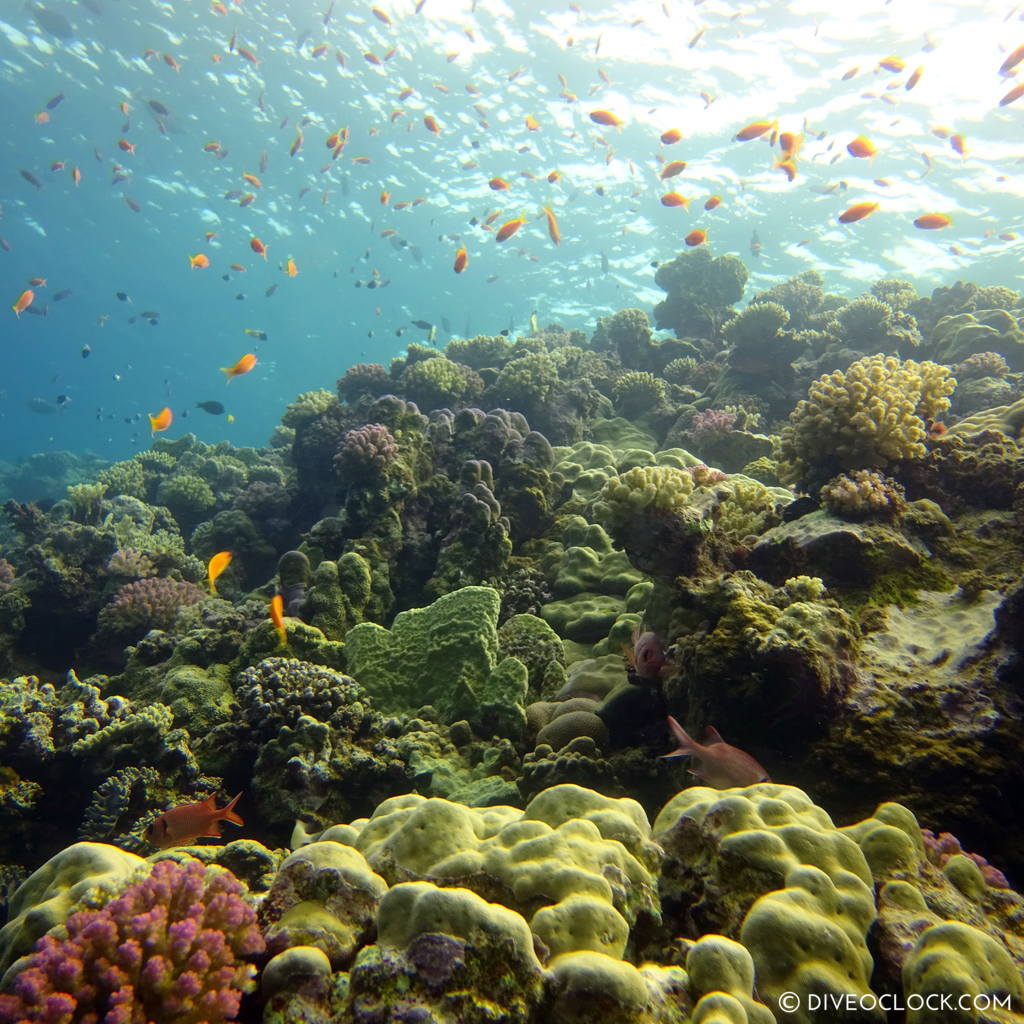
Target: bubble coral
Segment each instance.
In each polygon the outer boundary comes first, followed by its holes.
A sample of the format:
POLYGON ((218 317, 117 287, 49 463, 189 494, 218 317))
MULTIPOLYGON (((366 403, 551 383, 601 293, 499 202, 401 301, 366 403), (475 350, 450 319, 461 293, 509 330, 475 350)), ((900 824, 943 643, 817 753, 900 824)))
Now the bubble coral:
POLYGON ((348 431, 343 438, 334 459, 335 472, 341 480, 383 476, 399 457, 399 447, 390 430, 382 424, 372 423, 348 431))
POLYGON ((956 382, 946 367, 930 362, 904 361, 880 354, 856 360, 847 370, 825 374, 809 386, 808 398, 798 402, 781 434, 779 475, 786 482, 805 482, 816 477, 819 481, 843 470, 882 467, 900 459, 919 459, 925 457, 926 420, 938 419, 948 408, 956 382))
POLYGON ((191 860, 183 864, 166 859, 157 863, 149 875, 129 886, 122 895, 98 909, 76 911, 67 919, 64 938, 57 930, 44 936, 13 982, 13 994, 0 995, 0 1020, 52 1024, 101 1021, 111 1024, 159 1021, 163 1024, 215 1024, 236 1019, 242 995, 255 989, 255 967, 245 959, 265 950, 253 910, 243 898, 243 886, 229 873, 191 860))
POLYGON ((841 474, 831 480, 821 488, 820 499, 824 507, 833 515, 848 520, 875 518, 897 519, 902 517, 906 510, 905 492, 902 486, 891 478, 871 470, 856 470, 849 475, 841 474))
POLYGON ((148 578, 127 583, 118 590, 111 602, 99 612, 98 623, 102 634, 131 639, 138 639, 151 629, 173 630, 183 609, 199 602, 205 597, 204 592, 195 584, 163 578, 148 578))

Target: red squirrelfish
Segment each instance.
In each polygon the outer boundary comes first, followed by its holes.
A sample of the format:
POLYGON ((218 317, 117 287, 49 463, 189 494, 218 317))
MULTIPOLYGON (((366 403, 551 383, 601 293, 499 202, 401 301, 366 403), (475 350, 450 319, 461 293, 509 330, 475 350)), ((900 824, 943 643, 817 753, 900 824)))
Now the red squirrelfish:
POLYGON ((662 757, 691 756, 694 760, 693 767, 689 768, 690 773, 712 788, 721 789, 746 786, 771 781, 765 769, 748 753, 725 742, 714 727, 708 726, 705 734, 706 744, 701 744, 693 740, 674 717, 667 716, 671 733, 678 745, 676 749, 662 757))
POLYGON ((201 837, 221 838, 219 822, 223 820, 241 826, 244 822, 234 809, 242 794, 238 793, 225 807, 217 808, 214 794, 204 800, 180 805, 167 810, 151 822, 146 831, 145 838, 154 845, 161 848, 188 844, 201 837))

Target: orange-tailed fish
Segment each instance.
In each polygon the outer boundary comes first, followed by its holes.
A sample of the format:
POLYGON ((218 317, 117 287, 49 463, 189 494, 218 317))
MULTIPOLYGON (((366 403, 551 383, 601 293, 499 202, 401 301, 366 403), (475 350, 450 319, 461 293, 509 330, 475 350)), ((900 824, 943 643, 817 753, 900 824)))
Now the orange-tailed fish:
POLYGON ((468 254, 466 248, 464 247, 458 249, 455 256, 453 268, 455 273, 461 273, 468 267, 468 254))
POLYGON ((298 272, 297 266, 292 256, 287 258, 284 269, 287 275, 293 278, 297 276, 298 272))
POLYGON ((258 188, 262 187, 262 180, 257 176, 247 172, 243 172, 243 179, 251 185, 258 188))
POLYGON ((146 830, 145 837, 152 844, 160 848, 189 844, 201 837, 221 838, 219 822, 227 821, 240 826, 244 824, 243 819, 234 810, 242 794, 238 793, 225 807, 216 808, 215 795, 211 795, 205 800, 176 806, 164 812, 151 822, 146 830))
POLYGON ((559 225, 555 215, 551 209, 545 206, 543 211, 546 218, 549 236, 554 244, 558 245, 561 240, 561 235, 559 225))
POLYGON ((707 239, 707 232, 703 229, 695 229, 685 236, 684 241, 687 246, 692 247, 703 244, 707 239))
POLYGON ((250 247, 254 253, 262 256, 266 261, 267 257, 267 247, 258 237, 252 236, 250 240, 250 247))
POLYGON ((525 118, 525 125, 528 130, 532 131, 536 131, 540 129, 540 124, 534 116, 528 114, 525 118))
POLYGON ((510 186, 506 180, 500 177, 494 177, 488 181, 488 185, 492 190, 499 191, 508 190, 510 186))
POLYGON ((662 205, 669 207, 683 207, 687 209, 690 199, 677 192, 668 192, 661 196, 660 201, 662 205))
POLYGON ((172 410, 168 407, 164 407, 160 412, 155 415, 148 415, 152 433, 154 434, 165 431, 170 427, 173 421, 173 415, 172 410))
POLYGON ((35 292, 31 289, 25 289, 18 298, 11 308, 15 312, 16 317, 20 318, 21 313, 31 306, 35 298, 35 292))
POLYGON ((190 266, 194 269, 204 269, 210 267, 210 261, 208 256, 202 253, 196 253, 189 257, 190 266))
POLYGON ((1019 99, 1024 93, 1024 82, 1015 86, 1000 99, 999 106, 1005 106, 1019 99))
POLYGON ((257 356, 252 353, 246 353, 234 364, 230 367, 222 367, 221 369, 226 375, 228 381, 245 374, 251 371, 257 362, 257 356))
POLYGON ((623 125, 623 120, 613 113, 603 109, 598 109, 590 112, 589 116, 592 121, 597 124, 606 126, 619 127, 623 125))
POLYGON ((966 154, 966 143, 965 138, 961 133, 957 133, 950 136, 949 140, 951 147, 958 155, 965 156, 966 154))
POLYGON ((878 208, 879 204, 877 201, 865 201, 853 205, 849 207, 839 215, 838 220, 841 223, 852 223, 860 220, 868 216, 878 208))
POLYGON ((212 556, 208 564, 208 580, 211 594, 217 596, 216 581, 231 563, 233 555, 231 551, 222 551, 212 556))
POLYGON ((913 222, 914 226, 920 229, 929 230, 939 229, 949 227, 952 222, 950 217, 941 213, 929 213, 917 217, 913 222))
POLYGON ((1005 59, 999 69, 999 74, 1003 76, 1009 76, 1018 63, 1024 60, 1024 44, 1013 50, 1005 59))
POLYGON ((660 180, 665 180, 681 173, 687 168, 687 162, 682 160, 669 161, 664 165, 659 175, 660 180))
POLYGON ((438 122, 432 115, 428 114, 423 117, 424 126, 434 135, 439 135, 441 130, 438 122))
POLYGON ((672 129, 665 132, 660 136, 660 140, 663 145, 671 145, 679 142, 682 138, 682 132, 677 129, 672 129))
POLYGON ((269 613, 272 621, 278 634, 281 647, 287 646, 287 631, 284 619, 284 608, 283 597, 279 594, 275 594, 270 603, 269 608, 269 613))
POLYGON ((905 84, 905 90, 910 91, 919 83, 924 71, 924 66, 918 66, 910 76, 905 84))
POLYGON ((716 195, 712 195, 704 202, 704 209, 708 211, 715 209, 716 207, 720 205, 721 201, 720 197, 716 195))
POLYGON ((898 72, 903 70, 905 66, 905 62, 897 56, 890 55, 883 58, 879 61, 877 67, 884 70, 892 72, 898 72))

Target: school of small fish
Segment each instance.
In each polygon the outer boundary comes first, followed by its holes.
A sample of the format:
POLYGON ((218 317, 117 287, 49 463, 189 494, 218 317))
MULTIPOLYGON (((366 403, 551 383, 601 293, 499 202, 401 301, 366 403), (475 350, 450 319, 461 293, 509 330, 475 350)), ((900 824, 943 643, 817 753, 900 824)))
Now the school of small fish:
MULTIPOLYGON (((154 0, 96 1, 42 0, 0 14, 0 80, 18 88, 6 105, 0 256, 18 340, 36 331, 74 340, 53 378, 69 417, 97 396, 97 422, 124 420, 137 443, 177 426, 196 408, 221 417, 223 405, 206 397, 222 364, 228 382, 259 367, 248 385, 266 405, 283 404, 303 386, 320 386, 356 360, 388 362, 410 339, 438 345, 457 333, 514 333, 533 307, 547 320, 590 329, 601 312, 658 301, 649 268, 690 246, 750 254, 754 282, 764 286, 809 268, 820 269, 831 289, 859 292, 881 276, 914 276, 937 284, 989 259, 985 283, 1015 283, 1023 155, 1015 147, 1024 110, 1024 7, 947 1, 933 5, 925 27, 902 0, 811 5, 812 16, 763 0, 740 7, 722 0, 637 0, 633 3, 553 3, 527 10, 493 0, 389 0, 284 8, 272 0, 218 0, 173 6, 154 0), (128 328, 174 321, 174 336, 153 356, 128 328), (147 312, 127 312, 144 274, 147 312), (243 333, 260 347, 239 357, 235 345, 243 333), (270 299, 252 329, 250 305, 270 299), (423 322, 427 335, 404 335, 423 322)), ((202 420, 212 437, 235 417, 202 420)), ((48 395, 37 374, 24 393, 48 395)))

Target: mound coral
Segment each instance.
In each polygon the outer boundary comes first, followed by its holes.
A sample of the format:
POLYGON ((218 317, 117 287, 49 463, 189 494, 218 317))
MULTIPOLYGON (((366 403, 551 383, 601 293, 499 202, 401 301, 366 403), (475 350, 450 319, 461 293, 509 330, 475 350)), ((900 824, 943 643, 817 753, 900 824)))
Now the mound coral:
POLYGON ((244 901, 242 885, 230 874, 192 861, 182 864, 167 860, 158 862, 147 877, 129 886, 122 895, 99 909, 76 911, 66 921, 66 937, 47 933, 15 979, 13 994, 0 995, 0 1020, 26 1022, 104 1021, 113 1024, 158 1020, 167 1024, 216 1023, 236 1019, 243 994, 254 989, 255 967, 246 960, 265 949, 253 909, 244 901))
POLYGON ((707 246, 702 246, 660 265, 655 275, 655 283, 668 294, 654 309, 656 327, 673 329, 680 338, 692 335, 713 338, 732 312, 732 308, 742 297, 748 275, 747 270, 741 260, 731 254, 714 258, 707 246))
POLYGON ((613 396, 616 410, 619 414, 628 418, 633 418, 655 410, 665 399, 665 383, 649 372, 630 371, 618 378, 613 387, 613 396))
POLYGON ((337 382, 337 392, 340 400, 352 405, 362 396, 380 397, 394 390, 395 382, 385 367, 377 363, 358 363, 348 369, 337 382))
POLYGON ((400 384, 403 393, 425 411, 474 402, 483 392, 483 382, 478 374, 468 367, 433 353, 434 358, 428 358, 409 363, 401 375, 400 384))
POLYGON ((805 484, 851 469, 880 468, 901 459, 920 459, 926 455, 927 421, 938 419, 949 406, 949 396, 957 385, 946 367, 930 362, 901 361, 893 356, 876 355, 857 360, 846 370, 824 375, 811 384, 807 398, 799 402, 782 431, 779 473, 783 481, 805 484))

